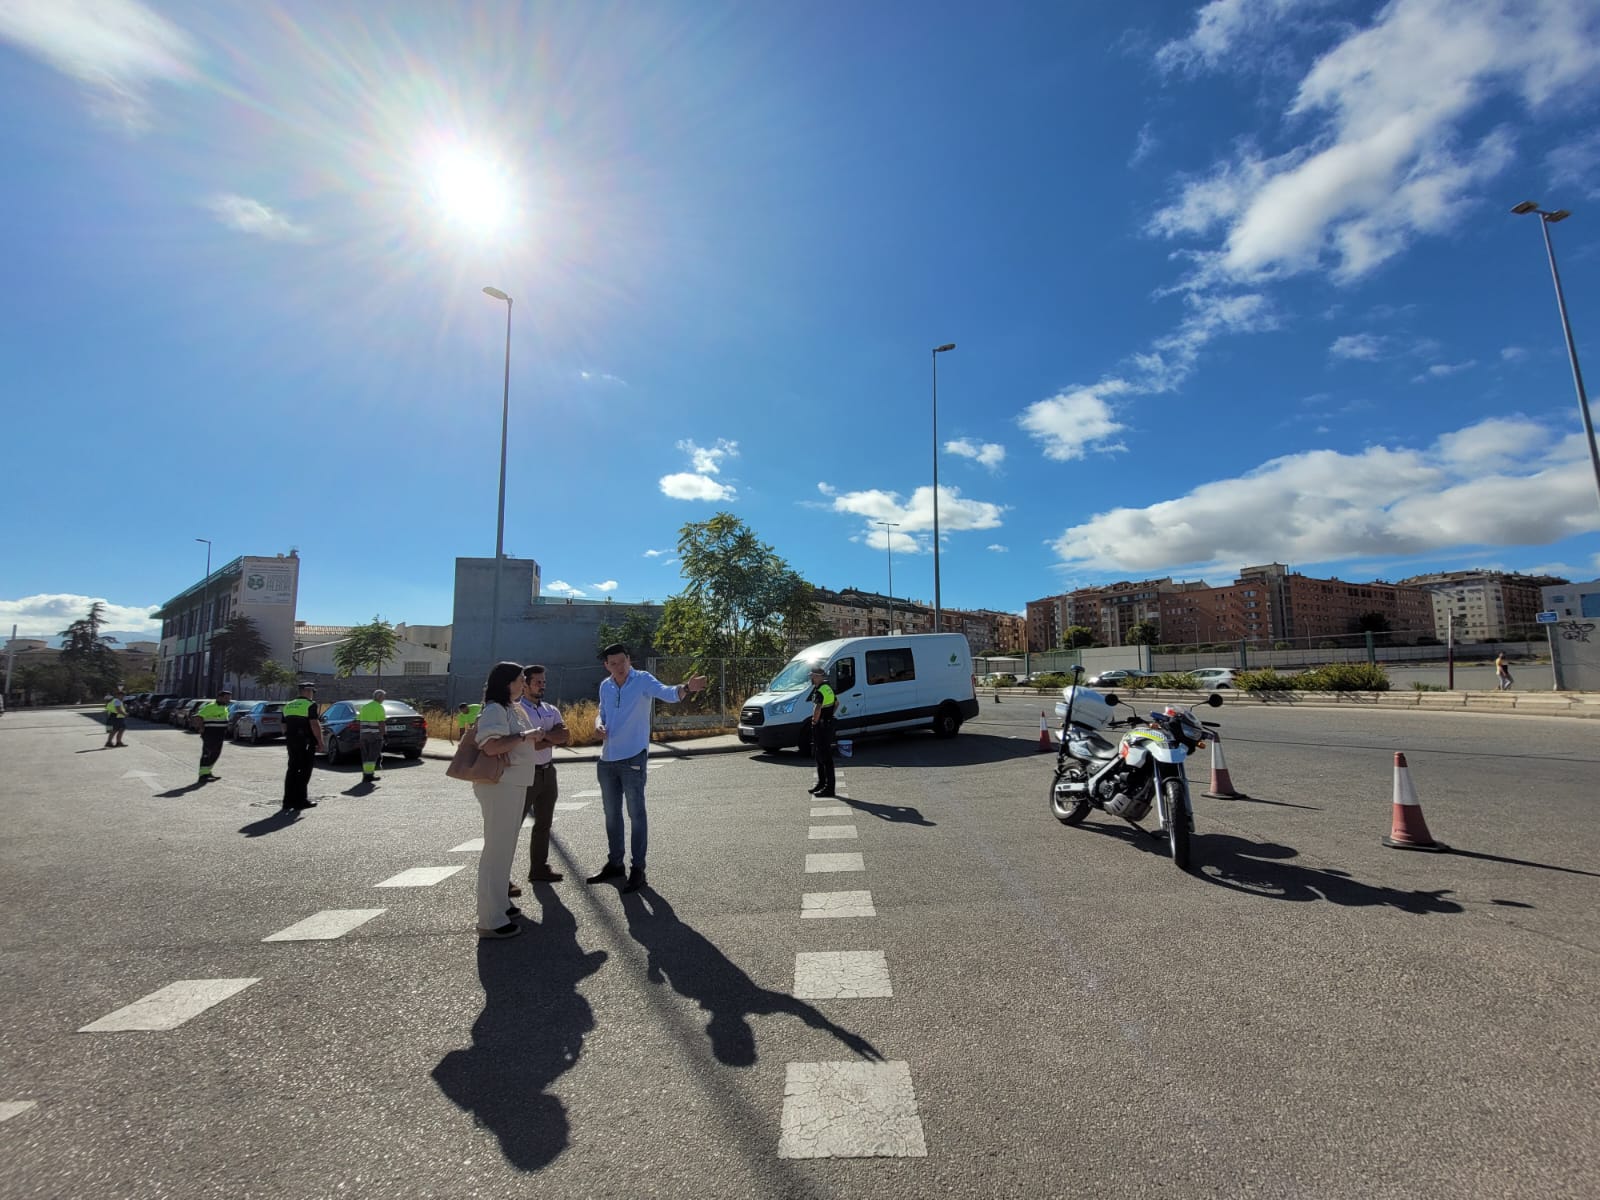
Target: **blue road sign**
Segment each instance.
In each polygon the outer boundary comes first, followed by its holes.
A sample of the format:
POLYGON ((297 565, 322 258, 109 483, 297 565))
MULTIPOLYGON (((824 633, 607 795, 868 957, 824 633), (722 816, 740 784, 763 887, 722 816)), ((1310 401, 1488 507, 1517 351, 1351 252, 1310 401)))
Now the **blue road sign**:
POLYGON ((1543 611, 1536 614, 1536 622, 1542 624, 1553 624, 1558 622, 1558 613, 1554 611, 1543 611))

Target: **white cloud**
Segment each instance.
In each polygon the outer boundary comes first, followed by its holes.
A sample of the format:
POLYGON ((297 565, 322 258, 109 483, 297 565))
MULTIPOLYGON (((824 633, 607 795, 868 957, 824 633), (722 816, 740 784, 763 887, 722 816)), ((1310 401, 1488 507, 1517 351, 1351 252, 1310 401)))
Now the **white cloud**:
POLYGON ((817 489, 823 496, 831 498, 838 495, 837 489, 825 482, 818 482, 817 489))
POLYGON ((738 442, 719 438, 712 447, 703 447, 688 439, 678 441, 675 447, 689 455, 693 471, 670 474, 660 479, 659 486, 662 493, 675 499, 719 501, 732 499, 737 493, 732 485, 720 483, 711 477, 720 473, 723 460, 738 456, 738 442))
POLYGON ((642 556, 649 558, 654 558, 666 556, 673 552, 669 549, 647 549, 642 556))
POLYGON ((1133 386, 1121 378, 1108 378, 1095 385, 1063 391, 1050 398, 1032 403, 1018 419, 1018 425, 1042 444, 1045 456, 1058 462, 1081 458, 1090 450, 1107 449, 1115 438, 1125 427, 1114 414, 1108 399, 1134 391, 1133 386))
POLYGON ((618 581, 614 580, 608 580, 598 583, 593 583, 589 586, 594 590, 603 594, 610 593, 616 591, 619 586, 618 581))
POLYGON ((1372 446, 1356 454, 1317 449, 1272 460, 1241 477, 1203 484, 1184 496, 1138 509, 1114 509, 1066 530, 1053 544, 1064 563, 1074 568, 1122 572, 1229 571, 1245 563, 1268 561, 1323 563, 1367 557, 1417 555, 1470 546, 1541 545, 1597 528, 1592 476, 1581 434, 1557 440, 1545 427, 1521 417, 1486 421, 1442 436, 1424 450, 1372 446))
POLYGON ((103 617, 105 629, 148 634, 159 638, 162 623, 152 617, 160 605, 134 606, 115 604, 102 597, 92 597, 76 594, 36 594, 13 600, 0 600, 0 643, 9 635, 11 624, 17 624, 19 637, 52 638, 73 622, 85 617, 93 603, 104 604, 103 617))
POLYGON ((542 586, 545 592, 576 598, 584 597, 586 593, 563 580, 556 580, 542 586))
POLYGON ((1007 546, 999 544, 991 544, 986 547, 988 551, 996 553, 1006 553, 1010 550, 1007 546))
POLYGON ((1433 379, 1445 378, 1449 376, 1471 368, 1477 365, 1476 360, 1467 360, 1459 363, 1437 363, 1429 366, 1425 372, 1414 377, 1412 382, 1426 382, 1433 379))
POLYGON ((732 499, 736 493, 735 489, 702 475, 687 473, 674 473, 661 478, 659 484, 660 492, 674 499, 716 501, 732 499))
POLYGON ((628 386, 627 381, 613 374, 586 370, 580 370, 577 375, 581 381, 588 383, 614 385, 624 387, 628 386))
MULTIPOLYGON (((886 530, 875 523, 885 521, 900 526, 894 533, 893 550, 906 553, 931 552, 931 540, 915 538, 913 534, 930 533, 933 527, 933 488, 920 486, 907 501, 897 492, 873 489, 840 494, 833 501, 833 511, 865 517, 868 523, 859 539, 874 548, 884 548, 886 530)), ((1005 506, 963 498, 959 489, 942 485, 939 489, 939 525, 941 534, 995 528, 1001 525, 1005 506)))
POLYGON ((256 200, 234 194, 220 194, 206 201, 206 206, 222 224, 238 231, 274 240, 303 240, 309 236, 309 229, 292 221, 285 215, 256 200))
POLYGON ((1128 161, 1128 166, 1133 167, 1137 166, 1152 154, 1160 145, 1160 140, 1153 135, 1150 122, 1146 122, 1139 130, 1136 145, 1128 161))
POLYGON ((0 3, 0 36, 86 86, 92 113, 135 134, 149 125, 147 90, 154 83, 183 83, 195 78, 198 51, 193 41, 179 27, 136 0, 5 0, 0 3))
POLYGON ((1600 132, 1594 132, 1576 141, 1550 151, 1545 160, 1552 187, 1559 189, 1574 189, 1589 199, 1600 198, 1600 132))
POLYGON ((1172 41, 1161 47, 1156 56, 1157 65, 1168 70, 1200 66, 1215 68, 1224 62, 1231 51, 1243 41, 1258 38, 1275 26, 1282 17, 1294 9, 1317 6, 1317 0, 1212 0, 1198 10, 1193 31, 1185 38, 1172 41))
POLYGON ((1383 357, 1389 345, 1389 340, 1385 337, 1368 333, 1360 333, 1338 337, 1330 346, 1329 353, 1334 359, 1372 361, 1383 357))
POLYGON ((1006 454, 1004 446, 996 443, 976 443, 969 439, 964 438, 946 442, 944 449, 948 453, 971 459, 992 471, 1004 461, 1006 454))
POLYGON ((1500 356, 1503 361, 1508 362, 1513 362, 1518 361, 1526 357, 1527 351, 1523 348, 1516 346, 1506 346, 1500 352, 1500 356))
MULTIPOLYGON (((1283 117, 1300 143, 1272 158, 1246 143, 1204 178, 1187 182, 1176 201, 1158 213, 1150 228, 1166 236, 1222 231, 1215 249, 1202 253, 1199 281, 1256 280, 1324 268, 1346 283, 1368 274, 1418 236, 1449 230, 1481 184, 1510 163, 1514 147, 1507 127, 1494 129, 1470 143, 1464 138, 1468 118, 1493 103, 1499 113, 1514 96, 1531 110, 1592 85, 1600 71, 1600 43, 1594 6, 1538 0, 1391 0, 1368 27, 1354 30, 1311 66, 1283 117)), ((1294 6, 1265 0, 1218 0, 1204 9, 1192 38, 1162 50, 1167 64, 1215 65, 1244 28, 1269 23, 1294 6)))

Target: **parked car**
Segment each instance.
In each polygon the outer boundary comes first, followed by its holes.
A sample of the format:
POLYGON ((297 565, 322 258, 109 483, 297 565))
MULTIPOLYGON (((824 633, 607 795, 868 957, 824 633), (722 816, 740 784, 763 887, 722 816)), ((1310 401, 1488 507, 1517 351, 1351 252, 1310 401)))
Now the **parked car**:
POLYGON ((282 713, 285 701, 259 701, 251 704, 245 713, 239 717, 235 731, 235 740, 248 742, 255 745, 271 738, 282 736, 284 732, 282 713))
MULTIPOLYGON (((324 735, 324 752, 330 767, 346 759, 358 758, 360 751, 357 711, 368 700, 345 700, 334 703, 323 710, 320 719, 324 735)), ((383 753, 413 760, 420 758, 427 739, 426 720, 413 707, 401 701, 387 699, 383 702, 386 714, 383 753)))
POLYGON ((182 697, 170 695, 164 695, 153 703, 147 706, 145 717, 153 722, 168 723, 172 713, 183 701, 182 697))
POLYGON ((150 694, 146 692, 124 694, 124 708, 127 715, 132 716, 137 715, 138 705, 150 694))
POLYGON ((200 707, 211 702, 210 698, 193 698, 185 701, 175 710, 171 720, 172 724, 179 726, 187 732, 197 732, 194 726, 194 718, 200 707))
POLYGON ((1235 680, 1236 669, 1227 667, 1210 667, 1195 669, 1187 672, 1195 678, 1200 688, 1210 691, 1235 688, 1237 685, 1235 680))
POLYGON ((1152 678, 1152 673, 1136 669, 1112 669, 1101 672, 1085 681, 1088 687, 1101 688, 1116 686, 1120 685, 1125 686, 1130 679, 1152 678))
POLYGON ((238 722, 254 707, 257 701, 251 700, 236 700, 229 703, 227 737, 236 739, 238 722))

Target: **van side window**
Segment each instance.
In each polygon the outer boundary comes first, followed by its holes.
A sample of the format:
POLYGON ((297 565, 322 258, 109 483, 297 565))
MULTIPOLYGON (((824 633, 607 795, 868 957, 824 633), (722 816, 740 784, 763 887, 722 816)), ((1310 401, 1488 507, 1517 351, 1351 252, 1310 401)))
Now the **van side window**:
POLYGON ((854 658, 845 658, 838 661, 834 666, 834 686, 837 691, 843 693, 851 690, 856 686, 854 663, 854 658))
POLYGON ((915 679, 914 655, 909 647, 870 651, 866 652, 866 672, 868 685, 909 681, 915 679))

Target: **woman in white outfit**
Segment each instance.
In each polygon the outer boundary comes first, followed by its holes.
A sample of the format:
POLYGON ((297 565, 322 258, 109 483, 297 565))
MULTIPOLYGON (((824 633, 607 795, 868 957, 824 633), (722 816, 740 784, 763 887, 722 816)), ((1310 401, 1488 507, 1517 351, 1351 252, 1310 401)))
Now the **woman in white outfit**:
POLYGON ((473 789, 482 810, 484 843, 478 863, 477 892, 477 932, 480 938, 508 938, 521 933, 521 927, 509 919, 521 911, 514 906, 507 907, 507 883, 517 849, 518 837, 524 813, 527 789, 535 780, 535 731, 517 701, 524 691, 523 666, 504 661, 490 670, 484 692, 484 704, 475 726, 479 748, 486 754, 507 757, 506 769, 497 783, 474 783, 473 789))

